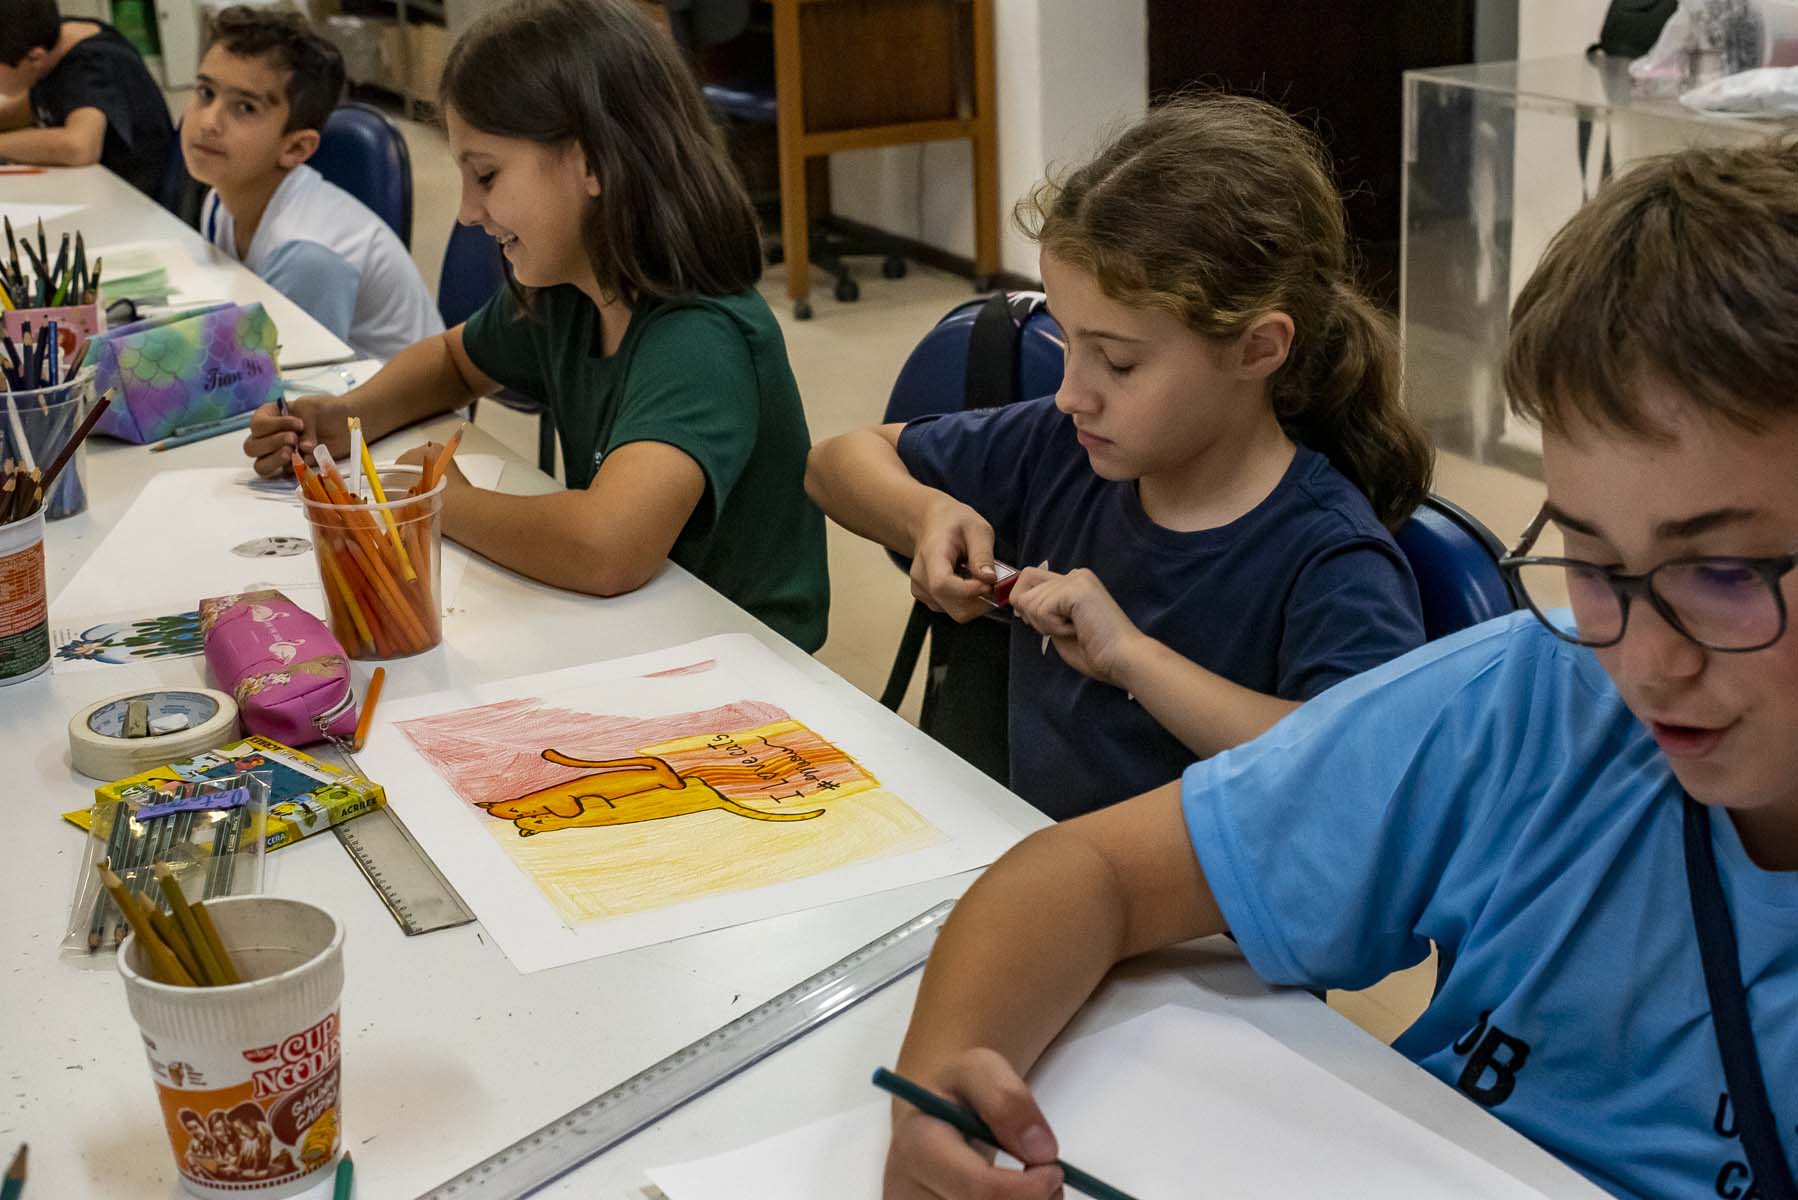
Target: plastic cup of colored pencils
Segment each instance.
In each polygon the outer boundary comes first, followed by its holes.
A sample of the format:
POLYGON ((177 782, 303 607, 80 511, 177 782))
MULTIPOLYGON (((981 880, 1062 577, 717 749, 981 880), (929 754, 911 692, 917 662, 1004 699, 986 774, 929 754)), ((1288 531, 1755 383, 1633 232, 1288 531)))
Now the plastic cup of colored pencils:
MULTIPOLYGON (((79 431, 95 400, 93 370, 88 368, 64 383, 0 393, 0 486, 8 476, 2 464, 12 463, 12 473, 27 481, 34 469, 41 478, 79 431)), ((88 503, 84 485, 85 446, 77 445, 70 459, 40 500, 47 519, 54 521, 84 512, 88 503)), ((46 374, 50 355, 47 341, 41 345, 29 342, 18 352, 21 361, 30 355, 46 374)), ((0 365, 11 361, 8 349, 0 343, 0 365)))
MULTIPOLYGON (((342 927, 328 911, 297 901, 262 895, 208 901, 185 920, 176 912, 175 937, 195 936, 229 958, 240 982, 199 985, 166 982, 166 945, 159 949, 136 926, 117 957, 131 1013, 140 1027, 162 1116, 185 1191, 200 1197, 287 1197, 317 1186, 337 1160, 341 1146, 339 1002, 343 984, 342 927)), ((205 971, 201 946, 187 947, 205 971)))
POLYGON ((361 496, 351 497, 345 472, 300 464, 295 468, 312 534, 332 631, 351 657, 364 660, 401 658, 431 650, 442 638, 440 599, 441 519, 445 483, 440 474, 433 480, 428 468, 395 467, 363 472, 361 496))

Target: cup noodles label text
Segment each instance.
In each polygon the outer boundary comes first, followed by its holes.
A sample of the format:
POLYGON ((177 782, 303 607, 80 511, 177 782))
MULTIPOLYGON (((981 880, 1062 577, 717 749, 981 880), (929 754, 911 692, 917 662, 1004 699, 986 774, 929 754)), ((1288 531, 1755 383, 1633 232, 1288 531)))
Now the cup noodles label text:
POLYGON ((336 1158, 340 1129, 340 1041, 337 1012, 333 1009, 306 1027, 272 1044, 249 1047, 181 1045, 170 1039, 143 1037, 178 1167, 190 1180, 214 1191, 250 1194, 287 1185, 327 1166, 336 1158))

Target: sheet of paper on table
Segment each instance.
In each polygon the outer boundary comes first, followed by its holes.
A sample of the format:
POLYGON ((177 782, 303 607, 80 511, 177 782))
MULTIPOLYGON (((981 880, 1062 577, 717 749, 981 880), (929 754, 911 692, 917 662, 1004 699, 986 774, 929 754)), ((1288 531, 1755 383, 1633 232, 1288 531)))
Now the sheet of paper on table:
MULTIPOLYGON (((128 604, 136 611, 159 607, 172 614, 193 609, 201 599, 267 586, 289 591, 291 599, 311 608, 301 590, 310 589, 322 603, 321 583, 304 513, 297 504, 276 502, 245 485, 255 476, 247 466, 169 471, 153 478, 50 606, 55 621, 68 627, 90 617, 104 619, 128 604)), ((446 539, 443 543, 440 586, 444 611, 452 607, 470 555, 446 539)), ((457 455, 457 464, 477 487, 496 488, 505 465, 500 455, 457 455)))
MULTIPOLYGON (((0 211, 12 224, 15 235, 21 239, 29 229, 35 232, 37 221, 52 222, 81 210, 80 205, 16 203, 9 201, 0 205, 0 211)), ((51 249, 55 253, 56 247, 52 244, 51 249)))
POLYGON ((634 657, 383 704, 358 763, 384 786, 397 813, 520 971, 534 971, 935 879, 988 864, 1022 835, 979 800, 980 790, 1000 787, 971 769, 946 778, 883 711, 866 713, 747 634, 721 636, 634 657))
MULTIPOLYGON (((83 614, 51 622, 50 634, 54 669, 57 673, 110 670, 147 662, 198 656, 205 652, 197 606, 174 612, 172 605, 99 614, 83 614)), ((282 591, 300 607, 322 619, 329 619, 322 586, 307 588, 292 584, 282 591)))
MULTIPOLYGON (((1540 1192, 1384 1105, 1239 1018, 1169 1004, 1104 1031, 1054 1046, 1032 1075, 1032 1086, 1067 1161, 1140 1200, 1203 1196, 1209 1200, 1354 1195, 1393 1200, 1544 1200, 1540 1192)), ((651 1180, 670 1200, 879 1200, 891 1110, 884 1096, 862 1107, 725 1154, 648 1172, 651 1180)))

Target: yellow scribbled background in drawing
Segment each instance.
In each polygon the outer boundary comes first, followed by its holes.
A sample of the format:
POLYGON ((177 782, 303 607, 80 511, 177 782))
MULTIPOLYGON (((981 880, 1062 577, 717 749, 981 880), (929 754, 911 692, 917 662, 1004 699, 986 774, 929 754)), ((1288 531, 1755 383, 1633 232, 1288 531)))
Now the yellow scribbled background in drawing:
POLYGON ((489 822, 489 833, 541 890, 567 924, 622 916, 715 894, 745 890, 811 876, 853 864, 928 847, 943 840, 940 832, 848 755, 797 721, 787 720, 745 730, 696 735, 641 747, 637 754, 665 759, 682 776, 696 776, 744 805, 772 811, 826 808, 824 817, 804 822, 762 822, 720 811, 604 828, 573 828, 522 839, 510 822, 489 822))

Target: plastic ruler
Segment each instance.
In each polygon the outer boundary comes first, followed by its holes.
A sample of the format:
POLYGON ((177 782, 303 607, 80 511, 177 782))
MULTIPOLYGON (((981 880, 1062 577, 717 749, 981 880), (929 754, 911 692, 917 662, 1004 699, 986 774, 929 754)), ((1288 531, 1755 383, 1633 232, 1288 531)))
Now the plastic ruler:
POLYGON ((530 1195, 712 1089, 923 964, 955 900, 936 905, 777 996, 583 1104, 421 1196, 419 1200, 509 1200, 530 1195))

